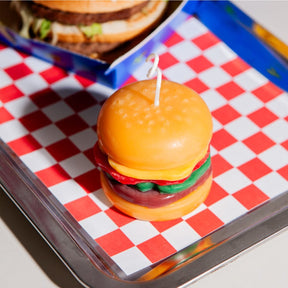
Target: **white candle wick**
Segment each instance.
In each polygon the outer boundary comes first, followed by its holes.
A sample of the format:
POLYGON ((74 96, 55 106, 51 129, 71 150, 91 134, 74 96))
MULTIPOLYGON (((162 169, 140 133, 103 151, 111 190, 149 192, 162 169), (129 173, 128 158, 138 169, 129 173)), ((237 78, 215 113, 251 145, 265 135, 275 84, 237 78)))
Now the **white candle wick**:
POLYGON ((154 58, 153 66, 148 70, 147 77, 149 78, 153 77, 153 76, 156 72, 157 74, 156 90, 155 93, 154 104, 156 107, 159 106, 160 100, 160 93, 162 77, 162 73, 158 66, 159 62, 159 56, 156 54, 152 53, 147 57, 146 62, 154 58))

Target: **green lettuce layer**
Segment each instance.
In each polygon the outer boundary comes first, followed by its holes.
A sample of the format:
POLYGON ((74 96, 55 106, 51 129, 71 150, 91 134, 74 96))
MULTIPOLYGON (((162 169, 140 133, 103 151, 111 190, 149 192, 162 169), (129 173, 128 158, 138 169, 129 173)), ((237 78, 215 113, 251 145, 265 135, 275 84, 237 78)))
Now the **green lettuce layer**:
POLYGON ((182 183, 180 183, 172 185, 159 185, 154 183, 148 182, 139 183, 134 185, 128 185, 142 192, 144 192, 148 191, 152 189, 157 190, 161 193, 166 193, 171 194, 175 193, 180 192, 192 186, 197 182, 200 177, 202 177, 209 168, 211 164, 211 157, 209 156, 205 162, 204 161, 203 165, 193 172, 188 179, 187 179, 182 183))

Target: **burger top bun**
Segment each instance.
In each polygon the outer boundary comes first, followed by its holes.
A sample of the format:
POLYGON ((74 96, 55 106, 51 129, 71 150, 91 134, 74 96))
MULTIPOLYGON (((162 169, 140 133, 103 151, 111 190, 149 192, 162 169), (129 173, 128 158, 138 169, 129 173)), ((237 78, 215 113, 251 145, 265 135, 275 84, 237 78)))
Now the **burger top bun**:
POLYGON ((60 10, 67 12, 86 13, 108 13, 130 8, 136 5, 148 1, 146 0, 74 0, 70 1, 44 0, 34 0, 34 2, 50 8, 60 10))
POLYGON ((166 178, 169 171, 181 180, 183 168, 188 176, 196 164, 204 157, 207 152, 212 135, 212 116, 205 103, 197 93, 185 86, 171 81, 163 80, 161 85, 159 106, 154 106, 154 101, 156 85, 156 80, 145 80, 130 84, 116 91, 104 104, 99 114, 97 128, 99 144, 103 152, 107 154, 110 165, 124 175, 135 177, 135 171, 140 171, 141 177, 147 172, 147 179, 154 176, 161 178, 164 174, 166 178), (154 174, 153 171, 163 171, 163 175, 154 174))

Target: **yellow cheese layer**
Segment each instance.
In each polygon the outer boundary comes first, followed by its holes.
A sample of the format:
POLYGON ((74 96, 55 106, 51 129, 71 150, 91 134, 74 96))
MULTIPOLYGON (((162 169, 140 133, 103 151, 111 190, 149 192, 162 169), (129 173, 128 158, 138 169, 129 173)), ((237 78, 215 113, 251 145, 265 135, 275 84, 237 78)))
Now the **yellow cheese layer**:
POLYGON ((161 180, 174 181, 178 180, 183 179, 189 176, 198 162, 206 155, 207 151, 204 150, 201 154, 199 154, 197 158, 190 162, 186 164, 179 167, 167 169, 155 170, 144 170, 132 168, 122 165, 114 161, 108 157, 109 164, 118 172, 123 175, 134 178, 138 179, 149 180, 161 180))

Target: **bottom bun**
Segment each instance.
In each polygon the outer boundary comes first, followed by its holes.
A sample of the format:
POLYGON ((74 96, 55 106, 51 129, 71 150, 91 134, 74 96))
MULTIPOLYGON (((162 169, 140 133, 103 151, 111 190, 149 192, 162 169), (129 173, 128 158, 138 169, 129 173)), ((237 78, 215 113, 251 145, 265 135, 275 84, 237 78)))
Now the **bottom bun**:
POLYGON ((119 210, 125 214, 130 216, 141 220, 152 221, 163 221, 175 219, 179 218, 191 212, 204 202, 208 195, 212 184, 212 172, 205 182, 190 193, 186 196, 166 206, 158 208, 150 208, 142 206, 129 202, 121 197, 115 193, 109 184, 109 180, 102 171, 100 177, 102 187, 106 196, 115 207, 119 210))

